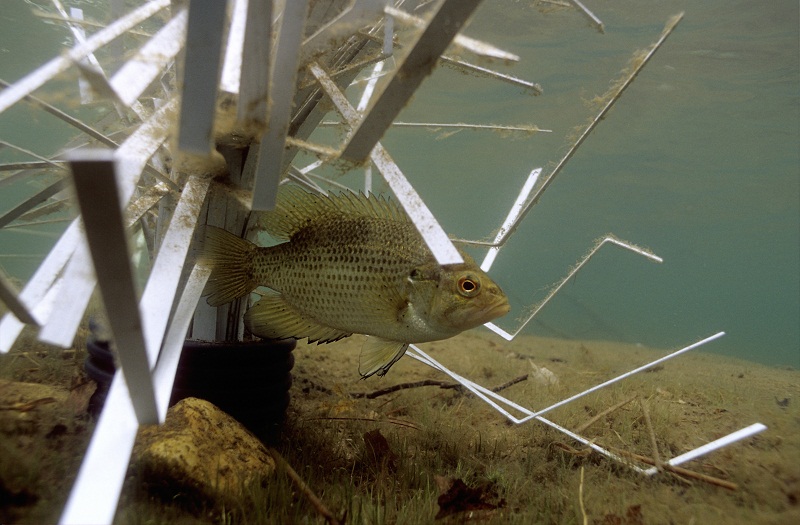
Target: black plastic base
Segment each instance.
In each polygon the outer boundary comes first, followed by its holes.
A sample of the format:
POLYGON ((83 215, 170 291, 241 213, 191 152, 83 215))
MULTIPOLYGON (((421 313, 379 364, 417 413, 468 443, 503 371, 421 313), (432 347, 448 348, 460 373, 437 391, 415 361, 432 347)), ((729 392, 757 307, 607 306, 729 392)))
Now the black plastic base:
MULTIPOLYGON (((261 439, 271 440, 277 436, 289 403, 289 392, 292 382, 291 370, 294 363, 293 350, 297 344, 294 340, 241 343, 186 341, 179 362, 169 406, 187 397, 195 397, 208 400, 238 420, 261 439)), ((89 412, 98 415, 104 403, 115 369, 113 356, 106 342, 90 341, 87 345, 88 355, 84 365, 87 375, 98 383, 97 391, 90 401, 89 412)))

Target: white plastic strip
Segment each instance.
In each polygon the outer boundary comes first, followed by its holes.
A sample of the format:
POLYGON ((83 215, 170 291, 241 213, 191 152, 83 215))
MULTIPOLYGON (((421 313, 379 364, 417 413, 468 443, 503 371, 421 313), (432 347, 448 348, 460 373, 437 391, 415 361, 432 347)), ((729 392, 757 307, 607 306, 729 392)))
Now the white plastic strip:
POLYGON ((276 203, 278 183, 280 179, 287 131, 291 117, 292 105, 295 92, 299 55, 307 14, 308 0, 293 0, 286 3, 275 52, 275 61, 271 77, 271 102, 267 133, 262 137, 258 153, 258 163, 254 180, 252 210, 259 211, 273 209, 276 203))
POLYGON ((426 27, 387 83, 383 87, 372 107, 362 120, 350 124, 355 128, 341 154, 342 158, 355 162, 361 162, 366 159, 382 136, 425 78, 431 71, 444 51, 482 0, 443 0, 426 27))
MULTIPOLYGON (((534 125, 501 125, 481 124, 459 123, 425 122, 406 122, 396 121, 392 123, 392 128, 413 127, 422 127, 434 129, 438 128, 464 130, 485 130, 498 131, 521 132, 527 134, 543 132, 552 134, 552 130, 546 129, 542 129, 534 125)), ((337 123, 323 122, 324 125, 339 124, 337 123)))
POLYGON ((602 21, 592 12, 579 0, 570 0, 571 3, 575 5, 590 22, 597 28, 600 33, 604 33, 604 25, 602 21))
MULTIPOLYGON (((487 43, 457 33, 452 43, 466 50, 479 56, 485 58, 501 60, 511 62, 517 62, 521 59, 518 55, 505 51, 487 43)), ((424 28, 426 24, 425 20, 423 19, 391 6, 386 6, 385 10, 386 14, 399 21, 418 28, 424 28)))
MULTIPOLYGON (((125 477, 138 426, 128 395, 127 387, 121 375, 116 375, 113 381, 102 413, 60 520, 60 524, 103 524, 112 523, 125 477)), ((163 419, 168 404, 184 338, 197 303, 210 273, 208 269, 196 266, 191 273, 177 306, 173 319, 164 341, 164 349, 153 374, 159 413, 163 419)))
MULTIPOLYGON (((643 256, 655 262, 661 263, 664 260, 648 250, 622 240, 618 239, 612 235, 608 235, 600 239, 587 254, 572 269, 562 281, 552 288, 544 300, 540 302, 514 332, 510 333, 491 322, 483 325, 509 341, 516 337, 539 312, 558 292, 566 283, 570 281, 591 258, 602 247, 607 243, 621 247, 643 256)), ((520 214, 524 212, 528 204, 526 203, 523 207, 518 210, 520 214)), ((499 237, 506 235, 506 231, 501 231, 499 237)))
POLYGON ((81 230, 77 245, 59 281, 63 281, 69 293, 58 296, 51 310, 47 311, 47 318, 43 321, 43 325, 38 338, 44 342, 65 348, 70 347, 96 284, 96 277, 91 268, 91 256, 86 240, 84 230, 81 230))
MULTIPOLYGON (((665 463, 671 466, 677 466, 707 454, 723 447, 754 435, 768 429, 763 423, 755 423, 704 445, 688 452, 675 457, 665 463)), ((647 470, 645 473, 650 476, 655 474, 660 471, 656 466, 647 470)))
POLYGON ((211 182, 210 176, 191 176, 186 184, 170 221, 168 229, 160 246, 141 300, 141 310, 150 367, 154 366, 161 345, 195 227, 211 182))
POLYGON ((163 184, 159 183, 151 186, 146 190, 134 201, 128 206, 126 227, 133 227, 136 222, 149 210, 155 206, 163 197, 169 193, 169 189, 163 184))
POLYGON ((112 382, 105 404, 63 513, 59 523, 81 525, 105 525, 112 523, 138 428, 138 424, 122 374, 116 374, 112 382))
POLYGON ((658 365, 668 360, 695 349, 707 343, 715 340, 725 335, 724 330, 669 354, 628 372, 586 390, 529 415, 526 419, 539 416, 598 390, 658 365))
MULTIPOLYGON (((78 85, 81 102, 81 104, 88 104, 92 102, 93 96, 90 86, 81 76, 78 80, 78 85)), ((67 24, 75 36, 77 42, 84 42, 86 36, 84 28, 77 24, 67 24)), ((79 8, 71 7, 69 14, 72 19, 79 20, 83 20, 83 10, 79 8)), ((61 12, 62 16, 66 15, 62 6, 58 0, 54 0, 55 7, 61 12)), ((89 58, 96 60, 93 54, 89 58)))
POLYGON ((272 32, 272 0, 249 0, 243 46, 239 59, 248 67, 240 68, 239 95, 237 106, 237 118, 240 122, 265 124, 268 118, 271 54, 272 32))
MULTIPOLYGON (((488 404, 516 424, 521 424, 533 418, 537 418, 541 415, 565 404, 578 399, 590 393, 671 359, 699 347, 724 335, 724 331, 715 334, 656 360, 618 376, 601 384, 574 395, 567 399, 535 412, 491 391, 484 391, 483 387, 479 387, 485 395, 475 393, 488 404), (492 398, 526 415, 522 418, 517 418, 493 401, 489 400, 487 396, 492 398)), ((412 355, 415 359, 425 362, 434 368, 439 369, 456 379, 457 375, 447 370, 444 366, 427 356, 412 344, 411 348, 425 359, 412 355)))
MULTIPOLYGON (((591 441, 541 416, 546 412, 575 400, 599 389, 689 351, 722 336, 725 332, 720 332, 645 365, 585 391, 537 412, 533 412, 526 408, 451 371, 422 351, 416 345, 410 345, 409 356, 448 375, 515 424, 521 424, 533 418, 559 431, 601 454, 622 464, 641 474, 651 476, 659 471, 656 467, 644 469, 624 458, 603 448, 591 441), (517 418, 493 400, 495 400, 528 415, 522 418, 517 418)), ((766 426, 760 423, 756 423, 674 458, 667 462, 670 466, 676 466, 765 430, 766 426)))
POLYGON ((183 345, 197 305, 207 280, 211 273, 211 269, 196 264, 189 277, 175 311, 163 342, 163 347, 159 357, 157 365, 153 372, 153 381, 155 386, 157 406, 161 420, 165 418, 183 345))
POLYGON ((138 307, 135 280, 130 261, 130 254, 115 174, 115 164, 113 153, 108 150, 91 150, 78 152, 71 160, 71 164, 78 202, 81 212, 100 290, 123 374, 131 391, 135 392, 132 402, 138 421, 142 424, 157 423, 158 418, 143 332, 143 322, 138 307))
POLYGON ((461 60, 457 58, 444 55, 440 58, 442 62, 456 69, 465 71, 476 76, 490 78, 511 84, 515 86, 521 87, 525 90, 530 92, 535 96, 541 95, 543 91, 542 87, 536 83, 505 74, 461 60))
MULTIPOLYGON (((382 54, 387 57, 392 56, 394 51, 394 38, 395 34, 394 27, 394 18, 390 15, 387 14, 384 19, 384 30, 382 48, 382 54)), ((389 0, 385 0, 387 5, 390 3, 389 0)))
POLYGON ((371 159, 409 216, 420 233, 439 264, 443 265, 463 263, 463 258, 433 215, 382 145, 378 144, 371 153, 371 159))
POLYGON ((373 68, 372 75, 363 92, 356 109, 360 113, 365 111, 374 92, 375 87, 379 79, 385 64, 385 61, 380 61, 375 64, 373 68))
MULTIPOLYGON (((494 242, 499 243, 503 238, 505 231, 518 220, 521 212, 542 171, 542 167, 532 170, 522 188, 515 202, 512 206, 504 222, 495 238, 494 242)), ((498 245, 490 248, 481 265, 481 269, 486 272, 489 271, 502 245, 498 245)))
MULTIPOLYGON (((415 225, 438 262, 443 265, 463 263, 463 259, 433 215, 380 143, 376 143, 370 157, 415 225)), ((309 68, 346 122, 352 127, 358 123, 359 115, 336 85, 317 63, 311 63, 309 68)))
MULTIPOLYGON (((69 15, 68 14, 60 0, 51 0, 54 6, 62 17, 67 20, 71 17, 77 20, 83 20, 83 10, 78 8, 71 7, 69 15)), ((82 26, 76 23, 68 22, 67 25, 74 37, 77 44, 85 46, 86 42, 85 32, 82 26)), ((93 53, 89 53, 85 60, 90 63, 95 67, 100 69, 99 63, 93 53)))
POLYGON ((234 94, 238 94, 240 89, 240 79, 242 68, 242 52, 245 35, 245 26, 249 8, 249 0, 232 0, 231 17, 220 82, 220 88, 225 91, 234 94))
POLYGON ((81 74, 81 79, 85 81, 91 86, 92 90, 102 98, 116 100, 116 94, 111 87, 107 78, 103 70, 85 61, 80 61, 75 63, 81 74))
POLYGON ((120 161, 118 168, 120 177, 121 193, 126 199, 130 199, 149 160, 166 140, 174 122, 178 99, 174 98, 165 104, 156 112, 120 145, 115 154, 115 158, 120 161))
POLYGON ((337 35, 343 32, 348 35, 364 26, 376 24, 382 16, 387 0, 352 0, 350 5, 341 10, 336 16, 304 41, 302 45, 304 56, 312 57, 329 49, 335 40, 337 35))
MULTIPOLYGON (((43 326, 38 339, 62 347, 70 347, 96 283, 94 274, 86 269, 89 267, 89 255, 82 235, 77 235, 75 251, 61 277, 67 284, 70 294, 63 294, 57 298, 54 308, 59 314, 38 320, 43 326)), ((117 173, 121 199, 125 202, 130 199, 148 160, 166 139, 176 103, 174 99, 158 111, 123 143, 113 155, 118 159, 117 173)))
MULTIPOLYGON (((52 303, 40 304, 43 300, 67 262, 74 252, 80 233, 79 221, 75 219, 65 231, 21 292, 19 298, 33 314, 37 322, 41 324, 48 318, 52 303)), ((11 348, 25 325, 9 311, 0 321, 0 353, 7 353, 11 348)))
POLYGON ((64 190, 67 184, 66 179, 62 179, 44 188, 24 201, 18 204, 0 216, 0 228, 6 227, 10 223, 41 204, 45 202, 53 196, 64 190))
MULTIPOLYGON (((61 519, 61 523, 112 523, 138 426, 124 380, 117 374, 112 383, 105 405, 61 519)), ((156 344, 154 334, 162 333, 175 295, 161 297, 161 292, 174 292, 183 262, 179 260, 191 240, 191 228, 182 224, 188 220, 194 224, 209 183, 207 178, 192 178, 189 182, 177 207, 157 260, 151 280, 142 298, 141 309, 147 315, 151 309, 158 312, 149 315, 145 322, 148 344, 156 344), (165 248, 174 241, 182 245, 173 249, 165 248), (147 292, 163 285, 165 290, 147 292), (164 304, 153 304, 162 299, 164 304)), ((207 269, 195 265, 184 288, 165 337, 162 351, 152 375, 159 421, 165 418, 183 342, 193 313, 210 273, 207 269)), ((149 346, 148 361, 152 368, 158 346, 149 346)))
POLYGON ((16 317, 24 323, 36 325, 36 321, 23 302, 18 297, 14 287, 6 275, 5 271, 0 266, 0 299, 16 317))
MULTIPOLYGON (((488 398, 488 396, 505 399, 495 393, 456 374, 451 371, 420 350, 416 346, 410 345, 419 355, 409 354, 413 357, 428 365, 445 373, 470 391, 482 400, 494 408, 508 417, 509 419, 518 424, 529 419, 518 420, 511 415, 488 398)), ((644 469, 634 465, 615 454, 607 450, 593 442, 543 417, 536 417, 537 420, 565 434, 579 442, 601 454, 614 460, 625 464, 634 470, 640 473, 645 473, 644 469)))
POLYGON ((53 59, 27 75, 4 90, 0 94, 0 114, 43 85, 58 74, 69 69, 72 65, 142 22, 170 4, 172 0, 151 0, 105 28, 100 30, 87 39, 86 44, 76 46, 64 54, 53 59))
POLYGON ((179 52, 183 44, 188 15, 186 9, 181 9, 164 27, 145 44, 133 58, 128 61, 115 73, 110 82, 111 87, 119 100, 127 106, 135 103, 144 91, 163 71, 179 52))
POLYGON ((227 2, 218 0, 192 0, 189 9, 182 83, 182 97, 178 136, 178 146, 181 151, 205 155, 212 151, 213 134, 218 86, 221 72, 220 64, 223 32, 227 16, 226 12, 227 2))

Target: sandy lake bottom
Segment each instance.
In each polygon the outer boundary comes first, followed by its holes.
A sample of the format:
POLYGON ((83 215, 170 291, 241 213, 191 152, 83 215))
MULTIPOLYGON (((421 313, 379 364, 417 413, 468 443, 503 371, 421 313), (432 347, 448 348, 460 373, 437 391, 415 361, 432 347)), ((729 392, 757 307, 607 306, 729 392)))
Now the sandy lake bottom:
MULTIPOLYGON (((356 370, 361 340, 358 336, 331 345, 298 345, 294 353, 292 400, 276 449, 335 516, 345 523, 588 523, 611 524, 668 523, 800 523, 800 371, 768 367, 695 350, 547 413, 546 418, 626 457, 654 458, 653 435, 660 460, 668 459, 751 424, 764 423, 767 431, 683 465, 689 475, 662 472, 649 478, 603 456, 537 420, 515 426, 476 397, 452 385, 450 378, 406 356, 383 378, 360 379, 356 370), (428 380, 429 385, 409 385, 428 380)), ((93 387, 81 371, 85 350, 56 351, 43 347, 28 337, 0 361, 0 433, 0 522, 39 523, 57 521, 95 423, 84 412, 93 387), (31 389, 20 403, 19 382, 45 385, 39 393, 31 389)), ((422 345, 422 349, 457 373, 491 389, 526 376, 500 394, 530 409, 540 409, 670 352, 617 343, 521 337, 509 344, 486 332, 471 332, 449 340, 422 345)), ((233 504, 191 506, 157 497, 131 470, 115 521, 119 523, 324 523, 323 519, 280 469, 233 504)))

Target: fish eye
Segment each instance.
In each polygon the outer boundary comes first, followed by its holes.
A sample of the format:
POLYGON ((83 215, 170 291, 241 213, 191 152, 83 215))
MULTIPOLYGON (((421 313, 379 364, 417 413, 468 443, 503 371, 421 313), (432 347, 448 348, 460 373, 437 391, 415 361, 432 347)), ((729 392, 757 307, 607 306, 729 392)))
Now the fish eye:
POLYGON ((480 287, 480 282, 477 278, 470 275, 462 276, 458 281, 458 290, 460 294, 466 297, 473 297, 479 293, 480 287))

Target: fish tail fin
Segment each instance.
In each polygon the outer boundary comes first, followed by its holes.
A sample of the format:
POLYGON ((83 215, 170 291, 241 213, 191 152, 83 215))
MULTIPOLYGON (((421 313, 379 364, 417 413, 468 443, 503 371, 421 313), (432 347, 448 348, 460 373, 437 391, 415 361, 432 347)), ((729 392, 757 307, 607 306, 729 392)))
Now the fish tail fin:
POLYGON ((218 227, 206 226, 199 258, 200 263, 212 268, 212 274, 209 279, 202 295, 208 295, 207 304, 216 307, 247 295, 258 286, 258 282, 254 279, 253 264, 254 256, 258 247, 252 243, 218 227))

